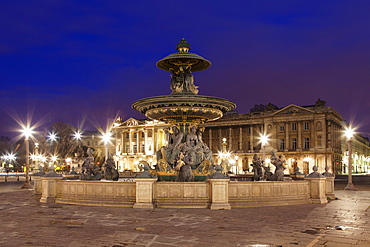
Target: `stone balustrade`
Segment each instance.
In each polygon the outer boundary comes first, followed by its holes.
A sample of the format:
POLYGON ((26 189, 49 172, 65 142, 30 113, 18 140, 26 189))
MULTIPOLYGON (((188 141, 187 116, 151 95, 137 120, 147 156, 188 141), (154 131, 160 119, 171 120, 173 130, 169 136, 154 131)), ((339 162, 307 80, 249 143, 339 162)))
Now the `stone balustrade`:
POLYGON ((228 179, 209 179, 205 182, 158 182, 156 178, 134 178, 135 182, 117 181, 104 181, 61 180, 61 177, 40 177, 35 184, 35 195, 41 195, 40 202, 48 203, 53 202, 69 204, 142 208, 210 208, 211 210, 252 207, 301 204, 312 203, 327 203, 327 197, 329 194, 333 196, 334 181, 327 178, 305 178, 305 180, 289 181, 265 181, 261 182, 241 181, 231 181, 228 179))

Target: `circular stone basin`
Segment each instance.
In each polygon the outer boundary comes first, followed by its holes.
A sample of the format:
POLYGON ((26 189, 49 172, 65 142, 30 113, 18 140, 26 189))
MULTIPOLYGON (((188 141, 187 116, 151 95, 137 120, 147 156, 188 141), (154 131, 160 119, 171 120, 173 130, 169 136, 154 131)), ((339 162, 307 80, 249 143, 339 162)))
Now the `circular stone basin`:
POLYGON ((167 96, 159 96, 141 99, 132 104, 132 108, 140 112, 149 118, 167 122, 201 122, 215 120, 223 116, 223 114, 235 108, 236 106, 234 102, 221 98, 197 95, 169 95, 167 96))

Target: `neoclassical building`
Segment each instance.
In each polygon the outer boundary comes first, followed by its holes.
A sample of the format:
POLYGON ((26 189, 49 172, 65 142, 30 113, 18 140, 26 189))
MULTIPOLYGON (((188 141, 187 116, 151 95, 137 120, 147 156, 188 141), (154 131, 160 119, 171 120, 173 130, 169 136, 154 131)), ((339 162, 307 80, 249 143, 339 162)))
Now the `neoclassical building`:
POLYGON ((162 122, 155 120, 138 120, 133 118, 123 121, 119 118, 114 124, 113 130, 114 132, 116 146, 115 157, 119 171, 123 171, 127 170, 134 171, 138 171, 139 169, 138 165, 140 160, 145 160, 152 165, 156 164, 156 153, 160 148, 166 144, 164 129, 168 128, 169 126, 162 122))
MULTIPOLYGON (((331 107, 326 106, 324 101, 318 100, 315 105, 306 106, 290 105, 280 109, 273 104, 263 105, 257 105, 248 113, 242 113, 230 112, 220 119, 210 122, 206 122, 202 126, 206 127, 202 139, 212 151, 214 163, 220 163, 220 152, 227 150, 231 162, 233 173, 241 173, 252 170, 251 165, 253 156, 256 152, 261 158, 265 157, 268 166, 272 149, 276 151, 277 155, 285 155, 287 166, 286 173, 293 173, 298 165, 303 173, 311 173, 313 165, 318 166, 319 170, 323 172, 326 166, 331 167, 332 171, 337 174, 347 173, 346 167, 348 162, 347 142, 343 136, 344 122, 340 114, 331 107), (262 146, 261 136, 267 136, 267 142, 262 146)), ((154 166, 156 162, 156 153, 162 146, 166 145, 166 136, 163 131, 170 126, 162 122, 150 120, 139 120, 132 118, 125 121, 119 118, 114 127, 116 139, 116 160, 120 171, 127 170, 137 171, 139 160, 145 160, 154 166)), ((370 164, 370 148, 368 139, 356 134, 352 143, 354 172, 367 172, 370 164)))

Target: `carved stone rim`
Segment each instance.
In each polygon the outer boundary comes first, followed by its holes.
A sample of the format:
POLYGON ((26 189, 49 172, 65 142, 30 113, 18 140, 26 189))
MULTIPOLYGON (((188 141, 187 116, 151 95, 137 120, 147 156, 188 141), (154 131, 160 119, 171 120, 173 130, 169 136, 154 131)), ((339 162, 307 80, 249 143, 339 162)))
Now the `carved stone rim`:
POLYGON ((182 107, 186 106, 191 108, 192 107, 199 107, 212 108, 220 110, 224 113, 235 109, 236 105, 234 102, 221 98, 209 96, 195 95, 168 95, 166 96, 158 96, 147 98, 141 99, 133 103, 132 106, 133 109, 137 110, 143 114, 147 111, 155 108, 182 107))

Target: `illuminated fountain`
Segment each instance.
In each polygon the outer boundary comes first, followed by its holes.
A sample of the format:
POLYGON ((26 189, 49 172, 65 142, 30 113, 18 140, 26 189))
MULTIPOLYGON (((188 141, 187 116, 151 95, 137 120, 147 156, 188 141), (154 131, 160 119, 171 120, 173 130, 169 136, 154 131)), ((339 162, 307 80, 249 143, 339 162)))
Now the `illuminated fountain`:
POLYGON ((203 177, 213 173, 212 155, 211 151, 208 147, 202 140, 202 135, 204 128, 199 126, 199 124, 221 118, 227 112, 234 109, 236 107, 235 103, 225 99, 208 96, 198 95, 198 87, 194 85, 194 77, 192 73, 204 70, 211 66, 211 62, 196 54, 189 52, 190 46, 184 38, 177 46, 178 52, 171 54, 157 62, 157 67, 171 73, 171 78, 170 87, 172 91, 170 95, 145 98, 137 101, 133 103, 132 107, 151 119, 159 120, 172 125, 171 128, 165 130, 167 137, 167 145, 162 147, 157 154, 157 170, 155 173, 160 176, 177 176, 176 181, 192 181, 196 178, 203 177))
MULTIPOLYGON (((172 91, 170 95, 146 98, 134 102, 132 107, 151 119, 162 121, 169 124, 170 128, 165 129, 167 140, 166 144, 157 153, 157 163, 156 170, 151 170, 148 163, 142 161, 144 172, 140 173, 133 181, 119 181, 117 172, 110 171, 112 179, 117 181, 62 180, 62 177, 34 177, 35 189, 35 194, 41 195, 40 202, 53 202, 71 204, 126 207, 151 209, 155 207, 162 208, 210 208, 211 210, 265 206, 289 205, 311 203, 327 203, 328 189, 334 190, 334 177, 330 182, 330 186, 326 185, 327 177, 307 177, 303 180, 281 181, 265 181, 261 182, 245 181, 231 182, 229 178, 221 173, 223 167, 224 171, 229 169, 228 156, 223 156, 221 164, 212 164, 212 153, 202 139, 204 129, 200 124, 220 118, 227 112, 235 108, 235 103, 221 98, 198 95, 198 87, 194 85, 193 72, 201 71, 210 67, 211 63, 198 55, 189 52, 190 46, 184 39, 177 46, 178 52, 172 54, 157 62, 158 67, 172 73, 170 87, 172 91), (156 182, 159 180, 174 180, 178 182, 156 182), (205 182, 191 182, 196 180, 205 182)), ((284 158, 278 158, 274 153, 271 157, 271 163, 280 169, 284 168, 284 158)), ((114 160, 108 159, 106 166, 111 169, 114 165, 114 160)), ((84 161, 91 165, 93 160, 91 152, 89 159, 84 161)), ((226 141, 224 139, 222 152, 226 153, 226 141)), ((255 162, 261 161, 256 157, 255 162)))

